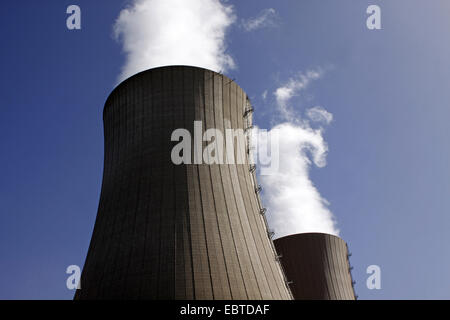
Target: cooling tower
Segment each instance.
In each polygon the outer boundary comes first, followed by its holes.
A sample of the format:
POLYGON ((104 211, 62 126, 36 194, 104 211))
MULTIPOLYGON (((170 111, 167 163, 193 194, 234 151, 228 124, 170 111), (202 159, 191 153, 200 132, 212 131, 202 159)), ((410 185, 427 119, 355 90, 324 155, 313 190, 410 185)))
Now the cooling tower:
POLYGON ((318 233, 306 233, 286 236, 275 240, 274 242, 287 278, 290 282, 290 286, 294 299, 299 300, 354 300, 355 296, 349 267, 347 244, 340 238, 333 235, 318 233))
POLYGON ((270 238, 258 193, 260 189, 256 183, 254 171, 248 160, 248 140, 236 140, 232 152, 246 161, 242 164, 193 164, 195 156, 199 156, 208 143, 200 140, 201 149, 194 147, 194 121, 201 121, 203 132, 212 127, 223 131, 228 128, 250 131, 252 108, 244 91, 232 80, 220 74, 201 68, 181 66, 171 66, 147 70, 122 82, 108 97, 103 111, 105 146, 104 173, 97 217, 81 278, 81 288, 75 293, 75 299, 293 299, 290 292, 270 238), (171 157, 172 148, 180 142, 171 140, 171 134, 178 128, 186 128, 192 137, 191 164, 173 164, 171 157))

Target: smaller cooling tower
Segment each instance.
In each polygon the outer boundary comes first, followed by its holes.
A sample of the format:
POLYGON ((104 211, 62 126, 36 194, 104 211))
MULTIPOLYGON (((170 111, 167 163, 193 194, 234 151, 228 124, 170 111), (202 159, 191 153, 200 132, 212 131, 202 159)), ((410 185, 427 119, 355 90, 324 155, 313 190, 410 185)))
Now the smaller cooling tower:
POLYGON ((275 240, 274 243, 279 256, 287 278, 291 282, 290 286, 294 299, 299 300, 354 300, 355 296, 348 258, 348 251, 347 244, 340 238, 333 235, 318 233, 305 233, 286 236, 275 240))

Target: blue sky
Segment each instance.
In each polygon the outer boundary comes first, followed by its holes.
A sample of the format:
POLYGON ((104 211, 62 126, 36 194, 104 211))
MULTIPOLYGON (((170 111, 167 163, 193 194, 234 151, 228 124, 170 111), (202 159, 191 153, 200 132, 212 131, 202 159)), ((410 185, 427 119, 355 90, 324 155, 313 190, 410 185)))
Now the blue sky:
MULTIPOLYGON (((303 95, 293 98, 298 108, 320 105, 334 115, 324 134, 329 148, 326 167, 311 167, 310 177, 336 217, 341 236, 349 245, 357 293, 361 299, 411 299, 450 298, 450 234, 450 168, 449 118, 450 84, 450 4, 444 0, 354 1, 350 0, 254 1, 227 1, 234 6, 237 22, 230 27, 226 38, 227 50, 238 67, 225 73, 243 86, 255 105, 255 121, 261 128, 269 128, 275 89, 300 72, 317 68, 327 68, 323 77, 311 83, 303 95), (276 17, 274 25, 247 32, 242 28, 241 20, 256 16, 267 7, 275 9, 276 17), (382 15, 382 30, 367 30, 365 9, 371 4, 380 4, 382 15), (366 268, 374 263, 382 270, 381 290, 367 290, 366 285, 366 268), (268 89, 267 101, 260 96, 268 89)), ((96 215, 101 184, 103 160, 102 110, 105 99, 114 86, 125 60, 120 44, 112 38, 112 25, 127 1, 29 1, 5 2, 1 15, 0 28, 3 43, 1 52, 0 117, 1 170, 0 189, 0 299, 71 299, 74 293, 66 288, 66 267, 73 264, 83 265, 96 215), (66 28, 66 7, 71 4, 80 5, 82 12, 82 30, 72 32, 66 28)))

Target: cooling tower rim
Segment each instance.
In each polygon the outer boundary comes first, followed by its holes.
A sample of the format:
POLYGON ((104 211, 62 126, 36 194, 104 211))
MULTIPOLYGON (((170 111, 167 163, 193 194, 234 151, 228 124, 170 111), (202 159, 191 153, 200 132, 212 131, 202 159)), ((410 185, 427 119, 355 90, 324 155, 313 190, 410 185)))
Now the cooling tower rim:
POLYGON ((344 240, 340 237, 332 234, 319 232, 303 232, 294 234, 287 235, 273 240, 276 242, 279 240, 284 240, 296 238, 300 238, 303 236, 308 236, 312 235, 324 237, 329 236, 327 237, 332 237, 336 238, 345 243, 346 243, 345 240, 344 240))
POLYGON ((104 113, 111 97, 129 82, 135 79, 140 77, 144 74, 152 72, 159 69, 183 68, 202 70, 211 72, 215 74, 220 75, 231 82, 235 82, 238 87, 246 94, 245 90, 236 83, 234 79, 232 79, 225 75, 209 69, 197 66, 189 65, 168 65, 164 66, 160 66, 152 68, 147 69, 139 72, 127 78, 122 81, 111 91, 106 100, 104 106, 103 113, 104 113))

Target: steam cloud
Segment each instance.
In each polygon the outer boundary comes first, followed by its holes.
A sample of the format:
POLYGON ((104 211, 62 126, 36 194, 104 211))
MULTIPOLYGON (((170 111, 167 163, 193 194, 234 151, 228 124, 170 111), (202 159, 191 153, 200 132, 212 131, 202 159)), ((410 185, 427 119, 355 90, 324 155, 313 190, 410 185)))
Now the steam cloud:
POLYGON ((325 167, 328 147, 323 137, 323 124, 329 124, 332 120, 332 114, 318 106, 306 110, 306 114, 309 119, 304 119, 295 112, 290 103, 291 99, 307 88, 311 81, 318 79, 322 76, 322 70, 313 70, 291 79, 284 85, 275 90, 274 94, 276 103, 276 107, 280 116, 280 123, 274 126, 271 130, 279 130, 279 170, 271 175, 260 175, 259 180, 264 189, 264 202, 268 209, 268 220, 270 227, 274 229, 277 237, 298 233, 313 232, 319 232, 339 235, 333 215, 328 208, 329 203, 321 195, 309 177, 310 166, 313 164, 319 167, 325 167), (318 125, 317 129, 312 128, 310 121, 318 125))
POLYGON ((154 67, 169 65, 188 65, 197 66, 223 72, 236 67, 232 57, 226 53, 225 37, 227 28, 236 20, 232 6, 227 6, 216 0, 133 0, 129 7, 121 11, 114 25, 114 36, 121 43, 126 56, 126 62, 119 77, 119 82, 136 73, 154 67))
POLYGON ((267 9, 265 9, 260 12, 259 15, 253 18, 250 18, 242 21, 242 25, 245 31, 249 32, 252 31, 262 28, 266 27, 275 26, 276 24, 275 20, 277 16, 275 9, 271 8, 267 9))
MULTIPOLYGON (((235 67, 235 63, 232 58, 226 51, 226 31, 236 20, 232 6, 223 4, 218 0, 132 0, 130 6, 121 11, 114 25, 114 36, 122 45, 126 60, 118 80, 121 81, 136 73, 154 67, 168 65, 191 65, 224 72, 235 67)), ((268 218, 270 227, 275 229, 277 237, 304 232, 321 232, 339 235, 333 216, 328 207, 328 202, 321 195, 310 179, 309 172, 312 164, 321 167, 325 166, 328 148, 323 136, 322 126, 332 122, 332 114, 320 107, 314 107, 306 110, 307 119, 299 116, 291 104, 291 99, 306 89, 312 81, 319 79, 322 75, 322 70, 312 70, 291 79, 273 92, 280 122, 271 129, 280 131, 279 158, 279 171, 273 175, 261 175, 259 179, 264 189, 264 202, 269 209, 268 218), (310 121, 319 125, 316 129, 312 128, 310 121)), ((255 18, 244 21, 244 30, 249 31, 258 29, 271 23, 275 15, 274 9, 267 9, 255 18)), ((263 95, 263 100, 268 99, 266 91, 263 95)))

